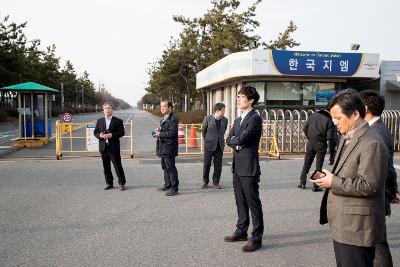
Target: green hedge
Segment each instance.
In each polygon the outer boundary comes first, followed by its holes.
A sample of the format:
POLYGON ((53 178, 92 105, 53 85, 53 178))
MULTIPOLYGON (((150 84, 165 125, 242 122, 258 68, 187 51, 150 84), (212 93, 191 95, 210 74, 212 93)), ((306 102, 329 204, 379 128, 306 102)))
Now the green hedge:
POLYGON ((17 109, 0 109, 0 122, 5 122, 11 120, 16 120, 14 119, 18 118, 18 113, 17 109))

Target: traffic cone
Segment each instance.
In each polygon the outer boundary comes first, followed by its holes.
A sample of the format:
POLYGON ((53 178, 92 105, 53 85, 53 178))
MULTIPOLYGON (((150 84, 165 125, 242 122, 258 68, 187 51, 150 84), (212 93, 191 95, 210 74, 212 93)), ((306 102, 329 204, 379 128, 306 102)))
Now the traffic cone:
POLYGON ((184 128, 182 124, 179 124, 178 131, 178 144, 185 144, 184 128))
POLYGON ((188 135, 190 135, 188 147, 191 148, 197 148, 198 144, 197 146, 197 137, 196 130, 194 124, 191 125, 190 134, 188 135))

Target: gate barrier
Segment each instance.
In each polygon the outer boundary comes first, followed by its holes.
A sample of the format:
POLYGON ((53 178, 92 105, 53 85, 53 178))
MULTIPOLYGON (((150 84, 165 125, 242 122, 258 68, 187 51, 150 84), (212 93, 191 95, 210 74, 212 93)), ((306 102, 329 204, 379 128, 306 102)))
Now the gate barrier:
MULTIPOLYGON (((96 137, 92 134, 95 126, 95 122, 83 123, 68 123, 60 122, 58 119, 56 122, 56 159, 58 160, 62 158, 64 152, 73 153, 89 153, 98 152, 98 142, 96 137)), ((121 147, 127 147, 130 149, 121 149, 121 152, 129 152, 132 159, 134 157, 133 144, 133 128, 132 119, 124 124, 126 133, 128 129, 129 135, 124 135, 121 139, 121 147)))
MULTIPOLYGON (((276 125, 276 131, 275 135, 280 153, 288 154, 293 153, 304 153, 306 149, 307 140, 303 132, 304 125, 308 118, 315 111, 311 110, 285 110, 281 109, 277 110, 270 109, 272 110, 262 109, 264 110, 258 111, 265 123, 270 123, 274 122, 276 125)), ((394 151, 400 151, 400 110, 384 110, 381 116, 382 119, 388 127, 393 137, 394 151)))
MULTIPOLYGON (((202 124, 178 124, 184 128, 184 137, 180 137, 185 140, 179 146, 179 155, 199 155, 203 154, 204 150, 204 140, 202 136, 202 124), (189 145, 195 143, 199 144, 195 147, 192 147, 189 145), (196 134, 194 136, 194 130, 196 134), (192 132, 192 134, 189 133, 192 132)), ((260 140, 259 153, 261 155, 265 155, 273 157, 280 157, 280 154, 276 137, 276 122, 264 122, 263 125, 263 132, 260 140)), ((225 153, 232 153, 233 150, 229 147, 225 145, 225 153)), ((232 126, 230 123, 224 137, 226 139, 232 126)))

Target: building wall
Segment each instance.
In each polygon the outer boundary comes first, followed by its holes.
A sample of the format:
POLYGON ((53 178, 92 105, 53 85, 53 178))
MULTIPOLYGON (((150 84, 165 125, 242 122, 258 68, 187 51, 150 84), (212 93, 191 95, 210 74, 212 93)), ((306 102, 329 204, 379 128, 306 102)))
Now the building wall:
POLYGON ((400 74, 400 61, 382 61, 381 64, 380 70, 381 74, 380 83, 380 93, 385 96, 386 104, 386 109, 399 109, 400 105, 400 90, 398 91, 388 91, 386 87, 387 81, 397 81, 396 76, 396 74, 400 74))

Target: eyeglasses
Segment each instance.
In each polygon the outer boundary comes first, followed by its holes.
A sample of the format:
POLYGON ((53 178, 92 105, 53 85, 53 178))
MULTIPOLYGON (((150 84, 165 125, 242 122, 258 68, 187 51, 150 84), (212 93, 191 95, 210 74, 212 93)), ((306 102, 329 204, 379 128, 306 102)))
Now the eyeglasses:
POLYGON ((109 109, 113 109, 110 107, 105 107, 102 109, 106 110, 109 109))

